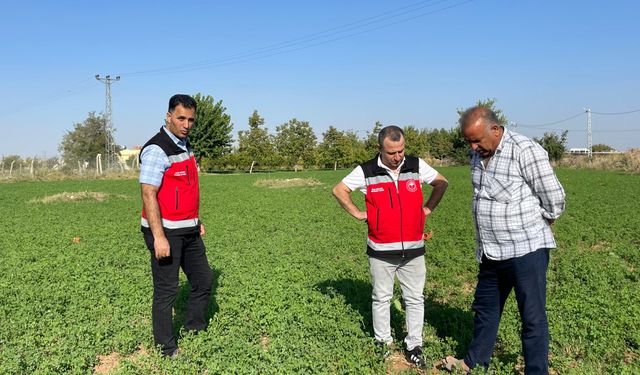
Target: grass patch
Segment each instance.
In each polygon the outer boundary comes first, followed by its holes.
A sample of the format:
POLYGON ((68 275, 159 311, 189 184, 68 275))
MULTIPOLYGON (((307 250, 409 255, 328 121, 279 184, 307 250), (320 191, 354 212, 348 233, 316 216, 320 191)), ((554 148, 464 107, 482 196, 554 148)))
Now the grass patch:
MULTIPOLYGON (((208 329, 195 336, 182 330, 190 288, 182 272, 175 309, 182 352, 175 360, 163 359, 153 343, 151 320, 152 282, 148 252, 140 232, 140 188, 137 178, 0 183, 0 290, 0 314, 6 322, 0 325, 0 374, 182 374, 432 374, 433 368, 423 372, 405 366, 402 354, 405 314, 399 302, 401 289, 397 285, 390 316, 397 355, 383 363, 374 344, 371 311, 371 282, 366 252, 367 225, 349 216, 332 197, 330 189, 350 171, 273 172, 269 176, 248 174, 201 176, 201 216, 208 233, 203 239, 214 278, 208 329), (101 203, 89 194, 83 203, 24 204, 34 197, 45 197, 62 192, 103 192, 101 203), (322 182, 321 186, 283 190, 254 187, 257 178, 267 178, 285 181, 297 178, 322 182)), ((558 169, 558 175, 567 193, 567 211, 553 227, 559 248, 552 251, 548 274, 547 306, 551 337, 551 374, 640 374, 640 202, 637 198, 640 174, 588 170, 558 169)), ((478 268, 475 258, 474 226, 470 211, 471 189, 468 166, 438 169, 449 181, 448 191, 427 225, 435 233, 426 246, 427 277, 423 349, 431 366, 447 355, 464 356, 473 332, 472 302, 478 268)), ((520 340, 521 325, 513 292, 506 305, 489 374, 516 375, 523 364, 520 340)), ((364 208, 364 195, 353 193, 355 204, 364 208)))

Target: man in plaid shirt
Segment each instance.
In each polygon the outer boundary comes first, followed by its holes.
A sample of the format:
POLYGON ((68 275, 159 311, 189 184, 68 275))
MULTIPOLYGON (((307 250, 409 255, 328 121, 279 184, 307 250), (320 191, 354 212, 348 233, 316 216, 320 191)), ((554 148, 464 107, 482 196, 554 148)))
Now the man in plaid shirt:
POLYGON ((464 137, 472 149, 471 166, 472 185, 474 190, 472 206, 477 242, 476 258, 480 264, 477 285, 472 308, 475 313, 473 338, 463 361, 448 356, 444 361, 446 368, 458 367, 467 372, 479 364, 486 368, 489 364, 496 338, 501 314, 508 295, 514 289, 522 324, 521 338, 525 363, 525 374, 548 374, 548 360, 549 334, 546 312, 546 275, 549 259, 549 249, 557 247, 550 227, 565 209, 565 193, 549 162, 547 152, 534 140, 500 126, 496 114, 489 109, 478 106, 465 110, 460 119, 460 126, 464 137))

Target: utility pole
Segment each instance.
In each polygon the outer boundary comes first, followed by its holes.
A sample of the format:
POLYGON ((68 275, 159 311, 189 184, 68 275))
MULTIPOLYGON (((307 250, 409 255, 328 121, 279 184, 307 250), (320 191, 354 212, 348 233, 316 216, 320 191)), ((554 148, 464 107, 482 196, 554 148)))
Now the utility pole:
POLYGON ((588 158, 591 159, 592 157, 592 130, 591 113, 591 109, 589 108, 584 109, 587 113, 587 140, 588 158))
POLYGON ((111 86, 112 83, 120 80, 120 76, 112 78, 109 74, 102 78, 98 73, 95 78, 105 84, 105 134, 106 140, 105 153, 107 164, 106 170, 115 169, 117 165, 116 154, 116 145, 113 133, 112 117, 111 86))

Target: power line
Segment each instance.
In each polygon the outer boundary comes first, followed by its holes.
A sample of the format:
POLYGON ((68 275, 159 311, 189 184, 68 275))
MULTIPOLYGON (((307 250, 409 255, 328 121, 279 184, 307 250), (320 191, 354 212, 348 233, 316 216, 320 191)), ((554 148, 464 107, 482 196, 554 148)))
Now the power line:
MULTIPOLYGON (((640 132, 640 129, 614 129, 610 130, 596 130, 592 132, 594 133, 615 133, 636 132, 640 132)), ((543 130, 560 131, 575 132, 579 132, 583 133, 588 131, 585 129, 576 129, 554 128, 541 128, 537 127, 539 128, 533 128, 536 129, 543 130)), ((522 126, 526 128, 530 128, 530 127, 517 124, 519 125, 517 126, 522 126)))
MULTIPOLYGON (((566 118, 541 124, 526 124, 516 123, 517 125, 525 128, 529 128, 543 130, 559 131, 576 132, 589 132, 589 130, 577 129, 555 128, 551 128, 546 126, 562 123, 571 120, 580 116, 585 113, 589 114, 608 115, 621 115, 633 113, 640 112, 640 109, 636 110, 632 110, 623 112, 596 112, 589 110, 585 109, 585 110, 566 118)), ((636 132, 640 132, 640 129, 611 129, 607 130, 600 130, 592 131, 595 133, 615 133, 636 132)))
POLYGON ((466 4, 474 0, 466 0, 454 4, 430 11, 421 13, 390 22, 386 22, 403 15, 411 13, 424 8, 435 6, 448 1, 444 0, 434 1, 428 0, 400 8, 358 21, 325 30, 320 32, 259 48, 221 58, 163 68, 153 69, 124 73, 120 75, 148 75, 164 73, 178 73, 223 66, 256 60, 313 47, 362 34, 384 28, 466 4), (361 29, 353 32, 347 31, 361 29))
MULTIPOLYGON (((119 74, 119 76, 136 76, 169 73, 178 73, 211 68, 234 64, 241 63, 305 49, 388 27, 466 4, 474 0, 466 0, 436 9, 414 15, 410 14, 426 8, 440 5, 450 0, 425 0, 353 22, 331 28, 315 33, 259 48, 220 58, 169 67, 136 71, 119 74), (401 17, 409 14, 409 17, 401 17)), ((90 85, 74 91, 70 89, 63 94, 55 95, 51 100, 39 101, 34 105, 40 105, 74 95, 89 89, 90 85)), ((24 111, 29 109, 31 102, 19 107, 24 111)), ((91 79, 85 79, 81 83, 87 83, 91 79)))
POLYGON ((11 110, 10 115, 13 115, 29 111, 34 108, 76 95, 86 91, 94 86, 90 83, 91 79, 87 78, 73 85, 63 93, 57 94, 53 93, 39 100, 30 100, 21 104, 14 106, 16 110, 11 110))
MULTIPOLYGON (((374 20, 379 19, 393 18, 408 12, 434 5, 432 4, 423 5, 435 1, 433 0, 426 0, 399 8, 373 16, 362 19, 357 21, 334 27, 318 32, 265 46, 220 58, 203 60, 202 61, 161 68, 123 73, 120 75, 134 75, 159 72, 197 67, 224 62, 231 59, 242 58, 264 52, 268 52, 273 50, 300 44, 308 41, 312 41, 324 36, 329 36, 375 22, 380 22, 374 20)), ((441 0, 437 2, 447 1, 441 0)))
POLYGON ((634 110, 623 112, 591 112, 592 114, 603 115, 621 115, 633 113, 640 112, 640 109, 636 109, 638 110, 634 110))
POLYGON ((540 124, 525 124, 517 123, 518 126, 528 127, 530 128, 543 127, 560 123, 565 122, 580 116, 584 114, 584 111, 581 111, 581 112, 561 120, 554 121, 546 123, 540 124))

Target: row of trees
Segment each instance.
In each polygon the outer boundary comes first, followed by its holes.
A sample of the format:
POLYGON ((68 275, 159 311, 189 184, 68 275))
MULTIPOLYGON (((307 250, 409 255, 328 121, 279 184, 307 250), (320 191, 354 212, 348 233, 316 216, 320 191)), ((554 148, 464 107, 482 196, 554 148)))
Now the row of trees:
MULTIPOLYGON (((319 141, 309 123, 295 118, 276 127, 276 133, 271 135, 264 126, 264 120, 256 110, 249 119, 249 129, 238 133, 238 145, 229 152, 214 159, 201 160, 206 168, 221 169, 244 169, 253 163, 260 168, 276 168, 280 167, 295 168, 299 166, 328 168, 335 167, 349 167, 365 161, 376 155, 378 148, 377 135, 383 125, 378 121, 364 137, 359 137, 356 131, 341 130, 331 125, 323 134, 319 141)), ((405 126, 406 154, 456 161, 466 161, 467 146, 461 138, 457 129, 419 129, 413 126, 405 126)))
MULTIPOLYGON (((331 168, 335 166, 349 167, 370 159, 378 150, 377 135, 383 125, 378 121, 362 138, 352 130, 340 130, 331 125, 323 134, 319 141, 309 122, 294 118, 276 127, 276 133, 271 135, 265 125, 265 119, 255 110, 248 120, 249 129, 238 132, 237 144, 233 145, 233 125, 221 100, 215 101, 213 97, 199 94, 193 95, 198 105, 195 125, 189 137, 199 162, 204 169, 247 169, 252 165, 261 169, 311 167, 331 168)), ((457 163, 466 163, 468 156, 468 147, 457 126, 450 129, 422 129, 409 125, 404 127, 407 154, 457 163)), ((66 164, 73 166, 78 162, 91 162, 97 154, 103 152, 106 139, 104 132, 105 118, 92 112, 83 123, 74 124, 74 129, 65 134, 59 147, 66 164)), ((549 153, 552 161, 561 158, 565 150, 566 136, 566 131, 560 135, 549 133, 537 140, 549 153)), ((506 125, 508 120, 499 109, 495 108, 495 99, 489 99, 476 103, 495 110, 501 124, 506 125)))

